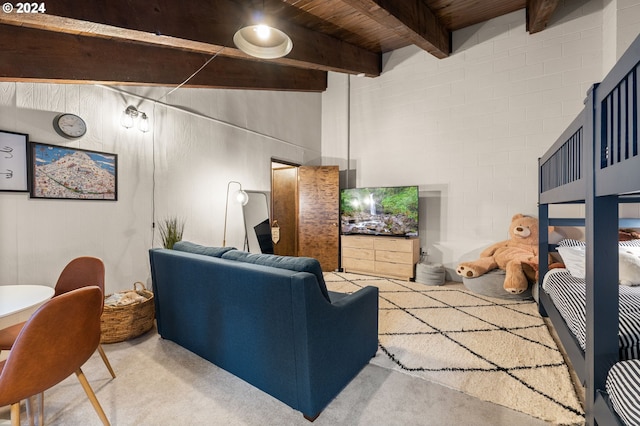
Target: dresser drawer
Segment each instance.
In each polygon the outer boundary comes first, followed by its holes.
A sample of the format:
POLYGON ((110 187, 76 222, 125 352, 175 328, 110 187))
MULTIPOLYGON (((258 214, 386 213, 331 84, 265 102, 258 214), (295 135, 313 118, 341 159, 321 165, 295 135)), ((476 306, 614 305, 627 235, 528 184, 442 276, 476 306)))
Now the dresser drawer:
POLYGON ((342 267, 348 272, 351 270, 365 272, 370 271, 374 271, 374 264, 375 264, 374 260, 367 260, 351 258, 343 258, 342 267))
POLYGON ((342 248, 349 247, 353 248, 370 249, 374 249, 374 239, 370 237, 364 236, 342 236, 342 248))
POLYGON ((343 247, 342 254, 344 258, 351 258, 367 260, 375 260, 374 249, 367 249, 348 247, 343 247))
POLYGON ((376 262, 385 262, 407 264, 413 264, 413 257, 406 252, 392 251, 387 251, 375 250, 375 258, 376 262))
POLYGON ((385 237, 378 239, 374 240, 374 246, 375 250, 393 251, 404 252, 412 252, 413 246, 413 241, 410 239, 402 239, 385 237))
POLYGON ((384 275, 388 275, 400 277, 407 279, 414 277, 414 264, 406 264, 383 262, 375 262, 375 272, 384 275))

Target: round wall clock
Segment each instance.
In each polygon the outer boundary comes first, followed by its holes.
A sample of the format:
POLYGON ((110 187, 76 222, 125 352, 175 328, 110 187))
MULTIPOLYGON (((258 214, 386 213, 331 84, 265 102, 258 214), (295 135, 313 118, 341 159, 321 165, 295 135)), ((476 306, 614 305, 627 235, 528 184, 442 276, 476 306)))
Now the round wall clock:
POLYGON ((85 135, 87 129, 85 121, 80 117, 74 114, 64 113, 56 116, 53 121, 53 127, 58 134, 66 138, 73 139, 79 138, 85 135))

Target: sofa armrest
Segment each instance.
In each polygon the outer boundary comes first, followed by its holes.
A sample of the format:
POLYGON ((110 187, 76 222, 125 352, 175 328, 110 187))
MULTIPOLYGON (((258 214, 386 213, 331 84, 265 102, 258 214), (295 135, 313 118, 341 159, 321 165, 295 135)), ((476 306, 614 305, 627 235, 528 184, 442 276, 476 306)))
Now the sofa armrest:
POLYGON ((353 293, 336 293, 341 295, 336 301, 332 303, 332 306, 336 308, 345 307, 345 309, 349 309, 352 304, 364 303, 365 306, 375 301, 376 309, 377 310, 379 292, 377 287, 371 286, 366 286, 357 291, 353 293))
POLYGON ((378 346, 378 288, 369 286, 341 298, 332 304, 326 303, 319 298, 320 293, 311 287, 301 286, 294 286, 294 291, 304 291, 305 304, 295 302, 299 299, 294 296, 294 320, 296 347, 296 364, 301 412, 312 417, 320 412, 362 369, 376 353, 378 346))
MULTIPOLYGON (((316 327, 332 329, 331 341, 335 351, 347 354, 355 349, 368 353, 368 358, 374 357, 378 347, 378 327, 379 291, 377 287, 367 286, 351 294, 348 294, 331 304, 330 313, 325 313, 316 327)), ((320 330, 316 328, 316 333, 321 335, 320 330)), ((313 335, 309 338, 314 339, 313 335)))

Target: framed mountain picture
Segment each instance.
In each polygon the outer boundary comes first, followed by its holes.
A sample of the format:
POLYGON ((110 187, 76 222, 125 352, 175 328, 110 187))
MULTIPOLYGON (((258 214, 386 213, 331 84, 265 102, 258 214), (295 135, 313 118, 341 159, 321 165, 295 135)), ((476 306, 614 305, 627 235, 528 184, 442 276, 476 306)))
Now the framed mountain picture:
POLYGON ((35 198, 91 200, 100 200, 117 201, 117 155, 114 154, 33 142, 30 142, 30 168, 31 174, 30 197, 35 198))

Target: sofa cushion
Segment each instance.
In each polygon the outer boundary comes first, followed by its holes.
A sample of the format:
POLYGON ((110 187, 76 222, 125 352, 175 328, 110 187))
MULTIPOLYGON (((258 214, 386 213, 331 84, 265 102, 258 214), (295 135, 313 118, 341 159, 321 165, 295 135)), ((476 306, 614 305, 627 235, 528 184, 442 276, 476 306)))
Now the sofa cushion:
POLYGON ((174 244, 173 249, 175 250, 197 254, 205 255, 220 258, 225 253, 231 250, 237 250, 233 247, 212 247, 200 245, 187 241, 179 241, 174 244))
POLYGON ((327 301, 331 302, 329 295, 323 276, 322 270, 319 261, 313 258, 305 257, 284 256, 267 254, 257 254, 236 250, 225 252, 221 257, 227 259, 260 265, 274 267, 299 272, 308 272, 315 275, 321 292, 327 301))

